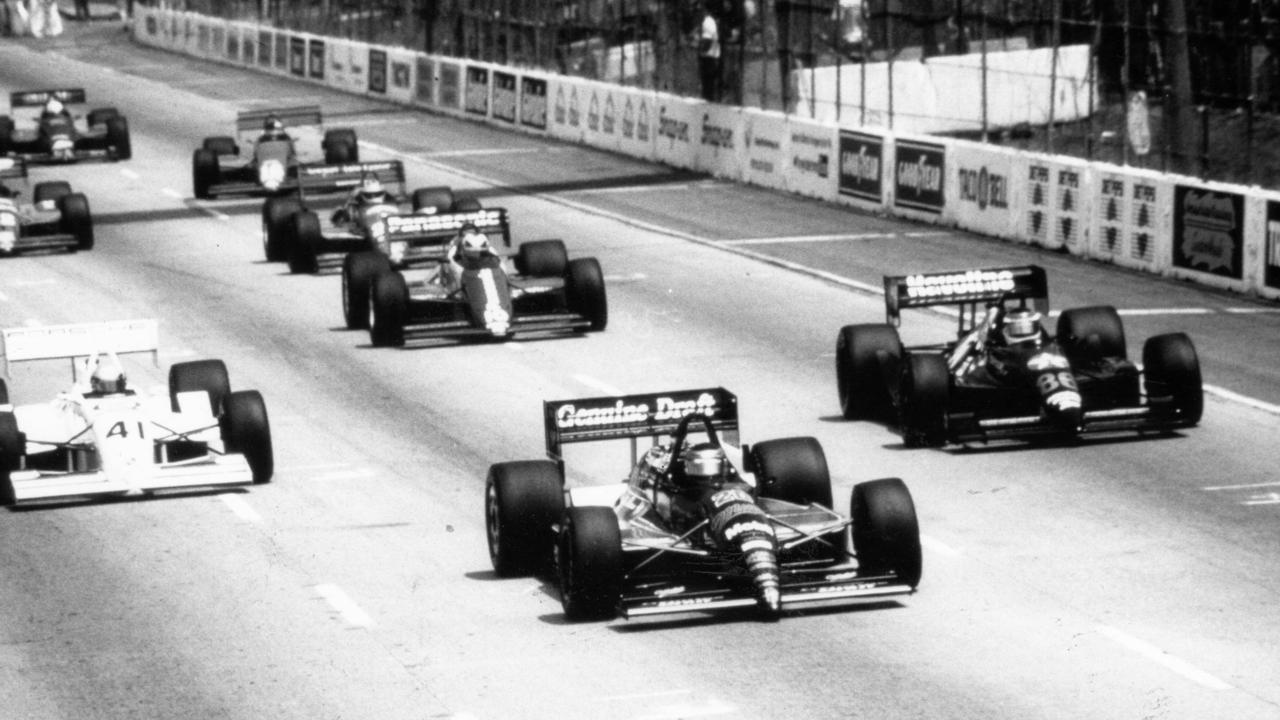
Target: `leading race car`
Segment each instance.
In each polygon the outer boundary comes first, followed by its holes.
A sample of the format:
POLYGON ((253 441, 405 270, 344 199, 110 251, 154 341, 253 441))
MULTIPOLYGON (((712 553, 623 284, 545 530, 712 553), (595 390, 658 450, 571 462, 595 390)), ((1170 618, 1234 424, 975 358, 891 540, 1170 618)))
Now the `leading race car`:
POLYGON ((559 584, 563 609, 570 619, 603 619, 748 608, 774 619, 787 608, 888 597, 915 592, 923 569, 918 524, 911 495, 899 478, 861 482, 853 487, 849 517, 834 511, 826 458, 817 440, 807 437, 784 438, 737 448, 737 398, 722 387, 638 395, 566 400, 543 403, 548 459, 492 464, 486 482, 485 510, 489 552, 494 569, 501 576, 529 575, 550 566, 559 584), (562 451, 565 444, 621 439, 630 441, 631 467, 622 483, 566 488, 562 451), (652 439, 654 444, 641 454, 640 439, 652 439))
POLYGON ((66 105, 86 103, 86 94, 82 88, 11 92, 10 99, 11 113, 22 108, 41 108, 30 129, 18 128, 12 115, 0 115, 0 156, 13 155, 32 163, 63 163, 84 160, 126 160, 131 158, 131 137, 127 120, 114 106, 93 109, 85 116, 83 125, 79 125, 66 105))
POLYGON ((269 482, 273 473, 273 454, 267 411, 258 391, 231 391, 225 364, 216 359, 181 363, 170 367, 168 396, 149 398, 128 388, 118 356, 133 353, 150 353, 154 362, 158 352, 157 325, 153 319, 55 326, 14 328, 1 331, 6 376, 13 362, 71 358, 74 385, 47 403, 10 406, 7 387, 0 381, 0 506, 38 499, 119 495, 161 489, 231 485, 269 482))
POLYGON ((1129 359, 1122 321, 1113 306, 1094 306, 1062 311, 1054 338, 1040 324, 1048 309, 1048 288, 1043 268, 1028 266, 924 274, 884 278, 888 323, 851 325, 841 328, 836 345, 836 377, 842 413, 846 419, 875 419, 898 425, 907 446, 927 446, 1041 436, 1072 438, 1087 433, 1133 430, 1167 432, 1196 425, 1204 412, 1200 361, 1191 341, 1183 332, 1152 336, 1143 345, 1141 370, 1129 359), (897 332, 900 309, 941 305, 959 306, 957 338, 937 344, 904 348, 897 332))
MULTIPOLYGON (((297 143, 287 128, 322 125, 322 115, 318 105, 245 111, 238 113, 236 123, 236 137, 226 136, 207 137, 192 155, 193 193, 198 200, 230 195, 271 195, 291 190, 297 186, 297 169, 300 162, 297 143), (240 141, 251 142, 252 151, 246 156, 241 157, 240 141)), ((359 162, 358 145, 355 130, 348 128, 325 129, 321 145, 325 164, 338 165, 359 162)), ((311 192, 339 191, 342 186, 315 184, 311 192)))
POLYGON ((23 158, 0 158, 0 256, 7 256, 18 252, 40 250, 90 250, 94 244, 94 232, 88 201, 84 194, 71 192, 70 185, 64 181, 47 181, 35 184, 31 203, 19 200, 22 193, 11 181, 21 179, 26 190, 27 168, 23 158))

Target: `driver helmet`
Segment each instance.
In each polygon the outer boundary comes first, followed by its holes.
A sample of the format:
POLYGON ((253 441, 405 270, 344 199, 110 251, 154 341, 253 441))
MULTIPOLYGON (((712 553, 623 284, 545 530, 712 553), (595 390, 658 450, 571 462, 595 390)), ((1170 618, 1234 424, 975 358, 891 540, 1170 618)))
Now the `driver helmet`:
POLYGON ((269 115, 264 121, 264 134, 271 137, 283 137, 285 134, 283 122, 275 115, 269 115))
POLYGON ((714 484, 722 480, 727 472, 728 462, 723 449, 714 443, 699 443, 689 447, 683 452, 681 459, 683 474, 683 482, 689 487, 702 487, 714 484))
POLYGON ((112 394, 125 392, 126 386, 126 378, 122 368, 115 359, 104 359, 99 361, 90 379, 90 385, 93 392, 101 394, 112 394))
POLYGON ((383 203, 387 202, 387 193, 382 183, 375 177, 369 177, 364 180, 357 192, 357 199, 361 204, 366 206, 383 203))
POLYGON ((50 97, 47 101, 44 107, 44 112, 47 114, 62 114, 65 110, 63 103, 55 97, 50 97))
POLYGON ((1041 314, 1029 308, 1019 308, 1009 312, 1005 318, 1002 330, 1006 342, 1011 346, 1023 343, 1033 343, 1038 344, 1041 338, 1041 314))
POLYGON ((491 247, 486 235, 478 230, 473 224, 467 223, 460 229, 460 254, 467 260, 475 261, 491 253, 491 247))

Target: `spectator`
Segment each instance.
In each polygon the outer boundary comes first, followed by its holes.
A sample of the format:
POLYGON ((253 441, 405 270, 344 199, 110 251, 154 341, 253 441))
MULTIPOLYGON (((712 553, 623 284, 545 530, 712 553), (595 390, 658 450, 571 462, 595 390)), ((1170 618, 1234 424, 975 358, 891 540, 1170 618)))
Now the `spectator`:
POLYGON ((33 36, 38 38, 47 37, 55 37, 61 35, 63 31, 61 18, 56 0, 31 0, 31 5, 29 12, 29 21, 30 31, 33 36))
POLYGON ((711 102, 718 102, 720 95, 720 74, 721 46, 718 23, 709 6, 704 8, 704 14, 698 32, 699 71, 703 98, 711 102))
POLYGON ((75 0, 75 12, 74 16, 76 20, 86 21, 90 19, 90 12, 88 0, 75 0))

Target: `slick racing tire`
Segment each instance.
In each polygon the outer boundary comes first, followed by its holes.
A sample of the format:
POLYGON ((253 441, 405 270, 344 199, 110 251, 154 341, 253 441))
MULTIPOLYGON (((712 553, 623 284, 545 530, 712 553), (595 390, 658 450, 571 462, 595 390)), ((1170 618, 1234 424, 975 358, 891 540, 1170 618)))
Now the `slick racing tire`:
POLYGON ((1060 315, 1057 324, 1056 338, 1064 353, 1074 368, 1085 368, 1096 365, 1104 358, 1127 359, 1126 341, 1122 321, 1114 306, 1091 306, 1064 310, 1060 315))
POLYGON ((94 247, 95 239, 93 224, 89 204, 86 196, 81 193, 72 193, 58 198, 57 205, 61 214, 60 224, 62 231, 73 236, 76 240, 76 250, 87 251, 94 247))
POLYGON ((261 395, 256 389, 229 393, 225 399, 225 411, 220 420, 223 439, 227 452, 243 453, 251 469, 254 484, 268 483, 272 479, 274 468, 273 449, 267 412, 261 395))
POLYGON ((91 127, 99 126, 105 124, 109 118, 116 117, 120 115, 119 111, 114 107, 105 107, 103 108, 97 108, 89 112, 86 117, 86 124, 91 127))
POLYGON ((108 148, 115 148, 115 160, 127 160, 132 158, 131 137, 127 119, 121 116, 116 116, 106 119, 106 141, 108 148))
POLYGON ((568 263, 565 287, 566 299, 569 310, 587 319, 589 324, 584 331, 591 332, 602 332, 608 325, 608 305, 603 273, 596 258, 578 258, 568 263))
POLYGON ((1144 343, 1143 352, 1144 379, 1147 394, 1150 399, 1167 399, 1183 421, 1188 425, 1197 425, 1203 414, 1203 387, 1201 371, 1197 353, 1190 338, 1183 333, 1171 333, 1151 337, 1144 343))
POLYGON ((10 400, 6 382, 2 379, 0 379, 0 405, 5 405, 10 404, 10 400))
POLYGON ((525 242, 519 246, 514 260, 516 271, 521 275, 537 277, 561 277, 566 273, 568 264, 568 255, 563 241, 559 239, 549 239, 525 242))
POLYGON ((263 206, 263 236, 264 256, 268 262, 282 262, 287 260, 290 246, 289 238, 292 231, 292 217, 302 209, 301 203, 295 198, 272 197, 267 199, 263 206))
POLYGON ((14 505, 16 501, 15 492, 10 475, 11 471, 19 466, 24 450, 24 439, 18 428, 16 418, 12 412, 0 412, 0 506, 6 507, 14 505))
POLYGON ((759 442, 750 447, 752 466, 756 475, 760 495, 801 505, 817 504, 829 509, 833 507, 830 476, 825 454, 818 440, 811 437, 793 437, 759 442))
POLYGON ((302 210, 292 215, 292 236, 287 261, 290 272, 297 274, 310 274, 318 272, 318 250, 323 240, 319 218, 316 213, 306 210, 302 210))
POLYGON ((48 181, 35 184, 33 191, 33 202, 37 204, 46 201, 56 201, 67 195, 71 194, 72 190, 69 182, 63 181, 48 181))
POLYGON ((326 164, 359 163, 358 141, 355 130, 348 128, 326 130, 322 142, 325 160, 326 164))
POLYGON ((616 617, 623 574, 623 562, 618 519, 612 508, 601 506, 568 507, 562 519, 557 549, 557 565, 563 610, 569 620, 607 620, 616 617))
POLYGON ((407 315, 409 299, 408 287, 404 277, 399 271, 390 270, 376 276, 373 281, 370 294, 371 304, 370 337, 373 347, 402 347, 405 343, 405 332, 404 325, 407 315))
POLYGON ((230 387, 228 371, 223 361, 219 359, 202 360, 177 363, 170 367, 168 382, 172 411, 179 412, 179 394, 183 392, 203 391, 207 393, 210 401, 210 412, 215 416, 222 415, 225 398, 230 394, 230 387))
POLYGON ((908 354, 904 362, 899 393, 901 408, 900 424, 904 443, 907 447, 940 447, 946 443, 946 410, 949 403, 949 388, 950 380, 945 358, 932 352, 908 354))
POLYGON ((12 143, 12 136, 15 129, 15 124, 11 117, 6 115, 0 115, 0 156, 7 154, 12 143))
POLYGON ((206 150, 212 153, 216 156, 231 155, 239 155, 239 148, 234 138, 227 136, 206 137, 202 142, 202 149, 206 150))
POLYGON ((454 198, 451 188, 444 186, 433 186, 414 190, 412 194, 412 207, 415 212, 419 212, 425 209, 434 208, 436 213, 446 212, 453 206, 454 198))
POLYGON ((839 330, 836 346, 836 371, 837 387, 842 416, 846 419, 872 419, 887 420, 892 418, 893 404, 886 379, 893 369, 885 367, 899 364, 902 354, 902 345, 897 329, 885 324, 846 325, 839 330))
POLYGON ((347 328, 354 330, 364 330, 369 328, 370 316, 370 295, 373 279, 382 273, 391 270, 391 264, 388 258, 380 252, 372 251, 350 253, 345 257, 342 272, 342 292, 344 321, 347 328))
POLYGON ((491 464, 486 481, 485 518, 489 553, 495 572, 502 577, 530 575, 547 566, 553 556, 555 536, 552 527, 564 513, 563 480, 559 467, 551 460, 536 460, 491 464))
POLYGON ((479 211, 483 209, 479 199, 472 196, 463 196, 455 199, 451 206, 451 211, 457 213, 466 213, 479 211))
POLYGON ((213 151, 202 148, 194 151, 192 158, 192 178, 193 194, 196 199, 211 199, 211 189, 221 178, 220 166, 216 155, 213 151))
POLYGON ((894 573, 902 583, 914 588, 918 586, 922 571, 922 555, 917 516, 912 498, 904 482, 896 477, 857 483, 852 490, 851 511, 853 546, 859 565, 859 575, 878 575, 894 573))

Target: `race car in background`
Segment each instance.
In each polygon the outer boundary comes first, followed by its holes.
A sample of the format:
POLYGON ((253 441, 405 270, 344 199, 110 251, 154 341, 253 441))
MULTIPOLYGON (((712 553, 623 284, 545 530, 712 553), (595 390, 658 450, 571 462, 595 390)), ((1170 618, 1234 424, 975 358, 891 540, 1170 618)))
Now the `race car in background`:
POLYGON ((87 103, 86 92, 81 88, 15 92, 10 94, 10 115, 0 115, 0 156, 18 156, 31 163, 63 163, 84 160, 126 160, 131 158, 131 138, 127 120, 115 107, 104 107, 91 110, 84 118, 84 125, 76 125, 77 118, 64 106, 87 103), (14 117, 16 111, 24 108, 41 108, 28 129, 18 127, 14 117), (49 113, 51 102, 60 109, 49 113))
POLYGON ((94 231, 88 201, 84 194, 71 192, 70 184, 62 180, 36 183, 29 202, 20 201, 23 191, 27 190, 27 165, 21 157, 0 158, 0 257, 19 252, 41 250, 90 250, 94 244, 94 231), (12 181, 22 179, 22 191, 12 181))
MULTIPOLYGON (((230 195, 269 195, 294 189, 300 159, 296 139, 287 131, 292 127, 322 126, 322 115, 318 106, 253 110, 237 113, 236 136, 207 136, 192 157, 193 193, 198 200, 230 195), (241 155, 241 142, 252 148, 245 156, 241 155), (266 127, 279 124, 279 130, 265 131, 266 127)), ((325 164, 357 163, 359 159, 356 132, 349 128, 325 129, 321 146, 325 164)), ((314 187, 313 192, 322 192, 322 187, 314 187)))
POLYGON ((609 318, 604 277, 596 258, 569 259, 564 242, 558 238, 522 242, 513 256, 502 255, 497 248, 511 246, 509 222, 504 208, 465 209, 447 188, 429 188, 440 207, 451 206, 454 211, 387 216, 370 227, 375 250, 348 254, 343 269, 343 303, 348 328, 368 327, 373 346, 403 346, 407 340, 505 340, 518 334, 604 331, 609 318), (462 251, 462 244, 477 244, 476 252, 462 251))
POLYGON ((1124 327, 1117 311, 1109 305, 1063 310, 1057 319, 1056 338, 1040 328, 1039 319, 1048 314, 1048 287, 1044 270, 1035 265, 896 276, 884 278, 887 323, 848 325, 839 331, 836 347, 836 379, 842 414, 847 419, 876 419, 898 427, 907 446, 928 446, 1042 436, 1071 438, 1087 433, 1122 431, 1166 432, 1197 425, 1204 410, 1200 364, 1192 342, 1184 333, 1161 334, 1145 340, 1140 370, 1128 357, 1124 327), (937 344, 903 347, 898 332, 901 309, 952 305, 958 309, 957 337, 937 344), (1034 323, 1034 333, 1022 333, 1010 320, 1034 323))
POLYGON ((920 537, 913 500, 904 483, 895 477, 855 484, 848 517, 834 510, 827 462, 820 444, 811 437, 784 438, 739 447, 737 398, 722 387, 612 397, 545 401, 543 409, 548 459, 496 463, 490 467, 485 486, 486 531, 492 566, 501 577, 532 575, 550 568, 558 582, 564 614, 572 620, 623 618, 747 608, 772 619, 789 608, 883 598, 915 592, 922 572, 920 537), (577 442, 628 441, 631 461, 620 482, 565 488, 564 446, 577 442), (710 475, 693 480, 688 475, 705 470, 686 461, 692 453, 725 461, 710 475))
POLYGON ((168 396, 150 398, 129 389, 118 360, 121 355, 147 352, 155 363, 158 354, 157 323, 153 319, 54 326, 13 328, 0 331, 6 377, 13 363, 54 359, 72 360, 72 387, 45 403, 11 405, 5 383, 0 384, 0 506, 38 499, 119 495, 155 490, 270 482, 273 474, 273 453, 266 407, 258 391, 231 391, 226 367, 219 359, 177 363, 170 368, 168 396))

